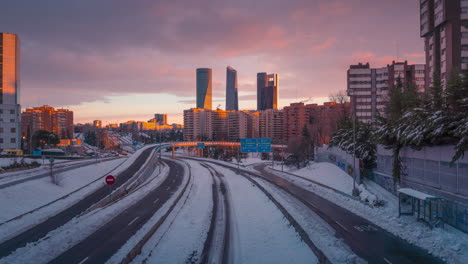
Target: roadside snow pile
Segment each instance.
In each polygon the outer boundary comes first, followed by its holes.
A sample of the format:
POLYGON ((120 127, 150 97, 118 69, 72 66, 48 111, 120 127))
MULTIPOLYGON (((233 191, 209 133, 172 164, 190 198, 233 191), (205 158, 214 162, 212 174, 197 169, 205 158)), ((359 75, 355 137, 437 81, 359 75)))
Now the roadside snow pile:
MULTIPOLYGON (((314 162, 308 166, 298 170, 293 167, 286 167, 285 171, 317 182, 347 194, 352 195, 353 183, 353 178, 347 174, 342 170, 338 167, 333 164, 325 162, 320 162, 316 163, 314 162)), ((372 205, 376 204, 379 200, 376 195, 367 190, 365 186, 362 184, 356 187, 359 189, 360 195, 361 200, 372 205)))

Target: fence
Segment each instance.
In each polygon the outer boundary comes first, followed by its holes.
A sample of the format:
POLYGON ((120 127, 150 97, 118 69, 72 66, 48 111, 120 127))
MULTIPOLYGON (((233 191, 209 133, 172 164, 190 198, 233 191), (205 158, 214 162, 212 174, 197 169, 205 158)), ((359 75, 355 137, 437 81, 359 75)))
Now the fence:
MULTIPOLYGON (((443 214, 443 218, 445 222, 463 231, 468 232, 468 156, 460 160, 450 166, 450 161, 454 151, 453 146, 438 146, 436 147, 428 147, 418 151, 406 148, 401 151, 400 156, 402 163, 402 173, 400 183, 402 186, 409 187, 443 198, 440 204, 440 208, 443 214)), ((377 165, 372 175, 373 180, 381 186, 395 194, 397 194, 393 184, 392 171, 393 159, 390 151, 378 146, 377 165)))

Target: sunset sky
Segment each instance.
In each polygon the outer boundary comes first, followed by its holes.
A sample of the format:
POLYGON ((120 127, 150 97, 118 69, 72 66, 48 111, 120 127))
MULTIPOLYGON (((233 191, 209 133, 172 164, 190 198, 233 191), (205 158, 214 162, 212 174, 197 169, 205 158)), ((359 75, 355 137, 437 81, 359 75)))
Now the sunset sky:
POLYGON ((145 121, 153 117, 153 113, 167 113, 169 122, 182 123, 182 111, 195 106, 195 69, 199 67, 213 68, 213 108, 220 104, 224 110, 226 66, 230 65, 238 71, 239 93, 239 108, 253 110, 256 106, 256 72, 279 73, 280 106, 311 97, 313 103, 321 103, 329 94, 346 88, 346 71, 351 63, 370 62, 372 67, 382 67, 396 59, 398 49, 399 59, 414 63, 424 63, 423 39, 419 37, 419 0, 229 0, 174 0, 160 1, 138 0, 84 0, 76 1, 54 0, 16 0, 2 2, 2 13, 0 17, 0 32, 17 33, 21 40, 21 104, 23 109, 44 104, 72 109, 75 114, 75 122, 85 122, 97 119, 109 122, 123 122, 131 119, 145 121))

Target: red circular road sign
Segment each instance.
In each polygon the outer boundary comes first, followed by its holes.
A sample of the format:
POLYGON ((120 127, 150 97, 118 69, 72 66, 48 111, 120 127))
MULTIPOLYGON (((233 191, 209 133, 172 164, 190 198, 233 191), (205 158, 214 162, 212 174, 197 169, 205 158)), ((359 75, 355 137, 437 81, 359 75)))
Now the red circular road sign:
POLYGON ((106 184, 111 185, 115 183, 115 177, 111 175, 107 175, 109 176, 106 176, 105 180, 106 184))

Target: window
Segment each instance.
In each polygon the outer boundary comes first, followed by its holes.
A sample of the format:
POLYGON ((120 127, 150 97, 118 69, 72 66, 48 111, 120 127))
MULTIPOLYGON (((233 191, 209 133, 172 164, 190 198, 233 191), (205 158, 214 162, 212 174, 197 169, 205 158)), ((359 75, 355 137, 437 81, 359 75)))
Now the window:
POLYGON ((468 50, 468 45, 462 45, 461 49, 462 47, 462 50, 468 50))
POLYGON ((462 8, 461 9, 461 14, 468 14, 468 8, 464 7, 462 8))
POLYGON ((4 143, 3 140, 3 138, 0 138, 0 143, 4 143))
POLYGON ((15 122, 15 119, 10 119, 10 122, 13 123, 15 122))
POLYGON ((3 112, 3 109, 0 109, 0 114, 4 113, 3 112))
POLYGON ((16 143, 16 138, 11 138, 10 141, 10 143, 16 143))
POLYGON ((10 114, 15 114, 15 110, 13 109, 11 109, 10 112, 10 114))
POLYGON ((462 37, 463 38, 468 38, 468 32, 463 32, 461 33, 462 37))
POLYGON ((0 128, 0 133, 3 133, 4 129, 2 128, 0 128))
POLYGON ((16 133, 16 128, 11 128, 10 131, 12 133, 16 133))
POLYGON ((462 63, 468 63, 468 57, 462 57, 462 63))
POLYGON ((446 49, 442 49, 441 54, 444 55, 445 55, 445 53, 446 49))

